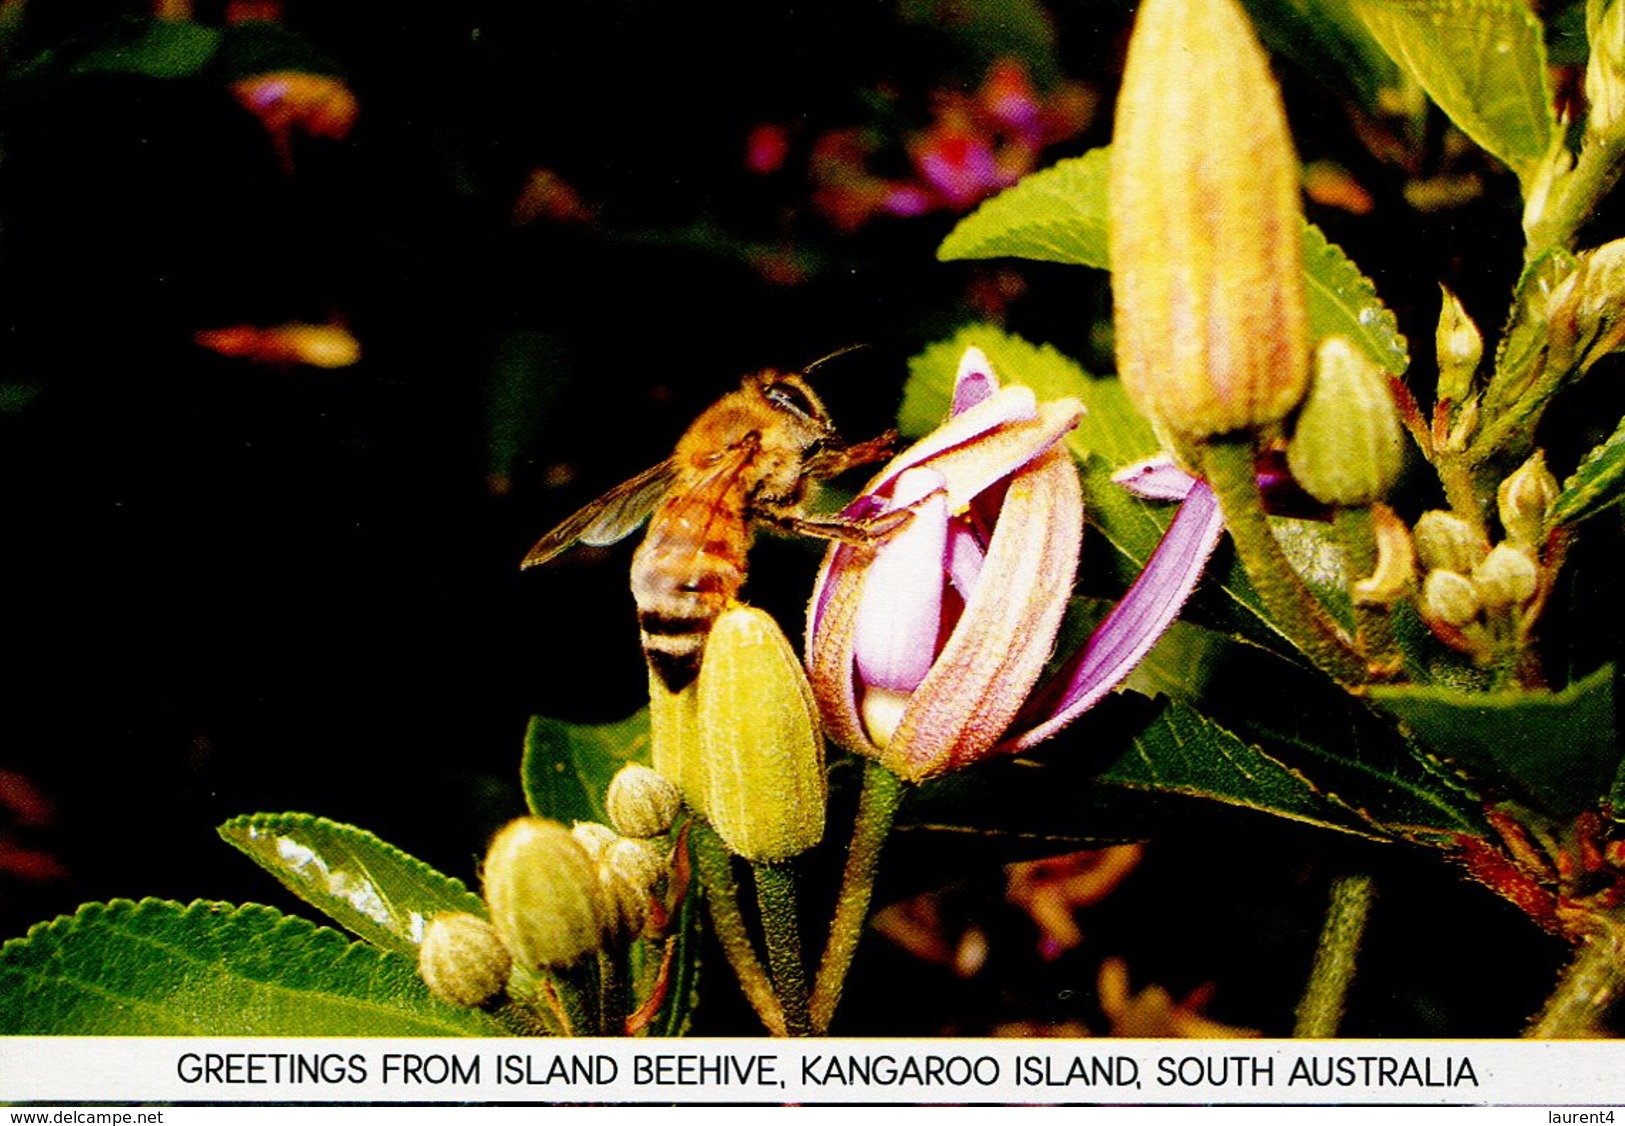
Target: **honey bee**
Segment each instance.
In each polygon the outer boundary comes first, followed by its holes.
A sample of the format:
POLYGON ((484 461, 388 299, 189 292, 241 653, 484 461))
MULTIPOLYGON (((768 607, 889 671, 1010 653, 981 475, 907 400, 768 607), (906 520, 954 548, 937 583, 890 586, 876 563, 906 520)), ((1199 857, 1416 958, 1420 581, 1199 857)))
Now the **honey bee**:
POLYGON ((805 509, 818 483, 853 467, 886 458, 896 440, 893 432, 852 446, 841 443, 825 407, 801 376, 769 370, 746 376, 741 386, 709 407, 684 432, 672 457, 618 486, 565 520, 532 548, 520 565, 527 568, 545 563, 574 544, 607 545, 625 538, 649 518, 649 528, 632 561, 631 581, 645 656, 668 690, 679 692, 696 678, 711 625, 735 599, 746 578, 746 558, 757 524, 795 534, 869 544, 891 532, 909 517, 905 511, 867 520, 808 515, 805 509))

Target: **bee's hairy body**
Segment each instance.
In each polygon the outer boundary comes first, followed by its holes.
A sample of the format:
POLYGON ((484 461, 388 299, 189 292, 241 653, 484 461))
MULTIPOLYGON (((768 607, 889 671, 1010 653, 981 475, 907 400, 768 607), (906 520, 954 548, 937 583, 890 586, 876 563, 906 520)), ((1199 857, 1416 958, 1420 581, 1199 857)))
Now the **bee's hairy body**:
POLYGON ((684 432, 671 459, 601 498, 542 540, 526 559, 525 566, 545 561, 577 539, 600 544, 624 537, 649 513, 649 528, 633 559, 631 581, 646 659, 669 691, 680 691, 697 677, 708 633, 719 616, 736 600, 746 578, 746 561, 757 523, 813 535, 867 542, 875 534, 867 525, 839 518, 807 518, 804 508, 817 482, 858 464, 878 460, 890 451, 891 435, 849 447, 840 444, 824 406, 799 376, 766 370, 746 377, 741 387, 710 406, 684 432))

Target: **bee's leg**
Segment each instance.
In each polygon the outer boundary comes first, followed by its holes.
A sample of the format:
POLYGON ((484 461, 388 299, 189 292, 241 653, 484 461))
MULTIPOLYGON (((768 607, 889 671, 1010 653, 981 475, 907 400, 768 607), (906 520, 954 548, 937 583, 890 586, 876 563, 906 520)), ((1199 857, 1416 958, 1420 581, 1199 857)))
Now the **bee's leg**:
POLYGON ((913 517, 912 510, 905 508, 868 517, 850 518, 835 515, 810 517, 788 512, 760 511, 758 515, 763 521, 784 532, 859 546, 873 546, 885 541, 904 527, 913 517))
POLYGON ((808 459, 806 468, 809 475, 820 480, 836 476, 849 469, 889 458, 894 453, 898 435, 894 431, 887 431, 877 437, 851 445, 832 445, 821 448, 808 459))

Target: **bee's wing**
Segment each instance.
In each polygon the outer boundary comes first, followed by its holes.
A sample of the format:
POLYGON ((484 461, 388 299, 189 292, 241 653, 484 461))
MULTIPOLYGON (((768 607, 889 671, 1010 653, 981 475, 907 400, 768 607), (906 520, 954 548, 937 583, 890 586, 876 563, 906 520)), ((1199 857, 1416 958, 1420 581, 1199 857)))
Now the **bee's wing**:
POLYGON ((668 459, 618 486, 572 515, 537 542, 521 562, 522 569, 544 564, 578 542, 596 546, 612 544, 626 537, 640 526, 672 485, 676 474, 675 462, 668 459))

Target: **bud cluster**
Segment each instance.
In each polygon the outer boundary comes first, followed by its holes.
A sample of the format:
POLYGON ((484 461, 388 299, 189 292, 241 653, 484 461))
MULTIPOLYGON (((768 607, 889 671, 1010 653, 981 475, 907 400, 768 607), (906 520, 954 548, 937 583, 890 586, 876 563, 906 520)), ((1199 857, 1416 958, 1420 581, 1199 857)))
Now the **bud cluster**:
POLYGON ((1547 511, 1559 492, 1557 484, 1539 451, 1504 481, 1498 491, 1499 515, 1506 538, 1492 546, 1478 529, 1457 515, 1442 511, 1425 512, 1413 529, 1415 551, 1425 573, 1420 602, 1421 614, 1439 639, 1485 663, 1492 661, 1504 642, 1517 637, 1532 616, 1530 612, 1544 584, 1540 555, 1547 511))
POLYGON ((619 771, 605 797, 611 817, 626 835, 598 822, 577 822, 571 828, 547 818, 525 817, 510 822, 494 836, 483 864, 484 894, 491 921, 466 913, 440 913, 431 920, 419 949, 419 972, 431 992, 442 1001, 465 1007, 483 1006, 503 993, 514 965, 532 973, 565 969, 596 951, 622 946, 644 935, 659 936, 669 913, 657 899, 672 865, 665 839, 681 803, 674 786, 648 768, 633 764, 619 771))

